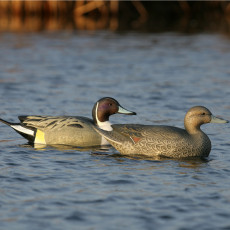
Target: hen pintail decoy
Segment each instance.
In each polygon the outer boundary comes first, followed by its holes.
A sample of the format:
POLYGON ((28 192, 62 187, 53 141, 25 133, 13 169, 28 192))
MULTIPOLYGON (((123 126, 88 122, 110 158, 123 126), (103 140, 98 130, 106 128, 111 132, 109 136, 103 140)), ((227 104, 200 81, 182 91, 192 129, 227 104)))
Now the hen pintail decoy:
POLYGON ((125 109, 120 105, 118 101, 112 98, 108 97, 104 97, 96 102, 93 108, 92 113, 93 120, 86 117, 76 116, 19 116, 20 123, 13 123, 0 119, 0 121, 6 124, 12 128, 25 138, 31 143, 50 145, 68 145, 82 147, 93 146, 106 145, 110 144, 96 132, 93 128, 95 124, 102 129, 111 130, 111 124, 109 121, 109 116, 117 113, 129 115, 135 115, 136 113, 125 109))
POLYGON ((96 131, 108 140, 113 147, 117 149, 120 153, 128 155, 137 155, 135 154, 152 156, 176 158, 199 157, 207 157, 211 150, 211 142, 209 138, 200 128, 201 124, 212 123, 228 123, 228 121, 214 116, 212 114, 208 109, 202 106, 196 106, 189 109, 184 119, 184 123, 185 129, 170 126, 156 125, 142 125, 134 124, 118 125, 111 131, 102 130, 98 127, 94 127, 96 131))

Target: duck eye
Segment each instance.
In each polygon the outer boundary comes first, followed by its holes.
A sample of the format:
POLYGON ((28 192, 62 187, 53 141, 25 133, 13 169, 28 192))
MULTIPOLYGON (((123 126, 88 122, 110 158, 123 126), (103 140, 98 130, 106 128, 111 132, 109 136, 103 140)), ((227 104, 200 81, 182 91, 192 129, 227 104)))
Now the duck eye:
POLYGON ((201 114, 204 115, 205 115, 205 111, 204 113, 201 114))
POLYGON ((112 103, 110 103, 109 106, 112 106, 112 103))

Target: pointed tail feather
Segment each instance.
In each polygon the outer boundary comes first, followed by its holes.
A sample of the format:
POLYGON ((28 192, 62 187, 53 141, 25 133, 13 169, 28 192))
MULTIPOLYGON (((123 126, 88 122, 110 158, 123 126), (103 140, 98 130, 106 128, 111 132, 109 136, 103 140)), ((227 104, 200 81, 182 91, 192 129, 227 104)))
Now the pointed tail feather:
POLYGON ((13 125, 13 123, 11 123, 0 118, 0 122, 1 122, 9 126, 13 125))
POLYGON ((19 123, 12 123, 4 120, 0 118, 0 122, 1 122, 11 127, 12 128, 22 136, 28 140, 29 142, 33 142, 35 137, 36 130, 32 129, 34 128, 29 128, 24 126, 19 123))

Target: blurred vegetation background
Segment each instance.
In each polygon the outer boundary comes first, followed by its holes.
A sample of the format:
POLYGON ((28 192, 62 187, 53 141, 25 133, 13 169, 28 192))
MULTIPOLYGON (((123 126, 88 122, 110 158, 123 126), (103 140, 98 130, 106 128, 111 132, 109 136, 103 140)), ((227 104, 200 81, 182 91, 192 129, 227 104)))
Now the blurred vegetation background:
POLYGON ((50 31, 61 30, 96 30, 107 29, 116 31, 135 30, 152 32, 175 31, 187 33, 193 33, 205 31, 210 32, 219 32, 230 33, 230 1, 137 1, 71 1, 30 1, 26 1, 0 1, 0 31, 4 31, 25 32, 46 30, 50 31))

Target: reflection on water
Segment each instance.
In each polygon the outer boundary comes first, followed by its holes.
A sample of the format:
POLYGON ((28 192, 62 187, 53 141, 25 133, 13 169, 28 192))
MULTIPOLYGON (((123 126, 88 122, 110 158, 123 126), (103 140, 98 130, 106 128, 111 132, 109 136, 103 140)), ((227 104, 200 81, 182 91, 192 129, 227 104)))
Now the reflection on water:
POLYGON ((210 161, 208 160, 210 159, 197 157, 192 158, 172 159, 165 157, 158 156, 136 155, 123 155, 119 153, 111 146, 100 146, 84 147, 80 147, 65 145, 49 145, 49 146, 42 144, 32 143, 34 144, 26 143, 28 144, 23 144, 19 145, 20 147, 25 148, 33 149, 41 151, 46 151, 47 149, 52 150, 52 149, 67 153, 69 152, 74 153, 75 151, 80 152, 90 152, 92 156, 105 157, 114 158, 119 161, 124 163, 127 159, 135 161, 140 161, 161 162, 166 162, 175 161, 177 162, 179 167, 188 168, 197 168, 201 167, 210 161))
POLYGON ((47 0, 45 1, 11 1, 0 1, 0 31, 12 31, 16 32, 29 31, 49 31, 72 30, 78 29, 83 30, 97 30, 108 29, 113 31, 136 30, 160 32, 165 31, 178 31, 187 33, 191 33, 203 31, 221 31, 229 34, 230 23, 229 14, 230 5, 228 1, 207 1, 203 2, 181 1, 170 1, 166 4, 159 1, 119 1, 115 0, 111 1, 51 1, 47 0))
POLYGON ((50 145, 48 146, 44 144, 32 143, 34 144, 27 143, 29 144, 24 144, 19 146, 27 148, 32 148, 38 150, 46 150, 47 148, 54 149, 61 151, 69 151, 67 150, 73 151, 88 152, 94 151, 103 152, 107 152, 112 147, 108 146, 99 146, 85 147, 81 147, 65 145, 50 145))
POLYGON ((156 156, 136 155, 122 155, 119 153, 111 153, 113 152, 117 152, 114 148, 108 145, 109 146, 104 146, 80 147, 64 145, 50 145, 48 146, 43 144, 39 144, 35 143, 33 144, 27 143, 29 144, 23 144, 19 145, 20 147, 38 150, 42 150, 44 151, 48 149, 52 150, 53 149, 63 152, 69 152, 71 151, 72 153, 76 151, 79 152, 90 152, 92 156, 105 156, 114 158, 120 161, 125 161, 125 159, 128 159, 136 161, 149 161, 158 162, 156 161, 163 162, 163 161, 168 162, 174 160, 180 164, 177 164, 181 167, 194 168, 202 166, 202 164, 208 163, 210 159, 204 158, 194 157, 194 158, 172 159, 165 157, 156 156))
MULTIPOLYGON (((113 157, 123 162, 125 162, 127 158, 128 159, 135 161, 149 161, 154 163, 161 162, 169 162, 173 161, 177 162, 179 167, 188 168, 197 168, 201 167, 210 161, 208 160, 210 159, 202 158, 197 158, 197 157, 186 159, 187 158, 181 159, 170 159, 170 158, 154 156, 154 157, 149 156, 133 155, 123 155, 116 153, 114 154, 107 154, 108 157, 113 157)), ((92 155, 103 156, 107 156, 103 153, 95 152, 93 151, 92 155)), ((103 150, 101 151, 105 152, 107 151, 103 150)))
MULTIPOLYGON (((0 229, 28 229, 39 230, 44 227, 51 230, 64 229, 103 229, 146 229, 196 229, 229 229, 229 207, 230 187, 228 182, 230 170, 229 137, 229 125, 208 124, 202 126, 202 130, 209 135, 212 142, 212 150, 208 159, 160 159, 137 156, 122 156, 112 148, 104 149, 98 148, 88 149, 65 146, 33 146, 25 144, 26 140, 4 124, 0 124, 0 178, 1 186, 0 207, 0 229)), ((229 120, 230 108, 228 99, 230 92, 229 70, 230 50, 230 41, 225 37, 215 34, 180 35, 172 33, 154 34, 127 33, 122 34, 103 32, 81 32, 73 33, 65 32, 35 34, 1 34, 0 39, 1 60, 0 65, 0 117, 13 122, 18 122, 17 115, 77 115, 91 118, 91 111, 95 101, 104 96, 114 97, 123 105, 139 114, 131 117, 120 115, 111 116, 111 123, 163 124, 183 127, 184 115, 189 108, 196 105, 204 105, 215 114, 229 120)))

